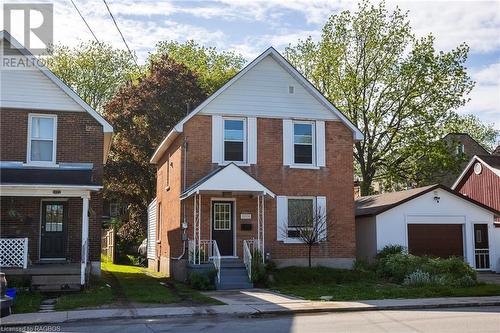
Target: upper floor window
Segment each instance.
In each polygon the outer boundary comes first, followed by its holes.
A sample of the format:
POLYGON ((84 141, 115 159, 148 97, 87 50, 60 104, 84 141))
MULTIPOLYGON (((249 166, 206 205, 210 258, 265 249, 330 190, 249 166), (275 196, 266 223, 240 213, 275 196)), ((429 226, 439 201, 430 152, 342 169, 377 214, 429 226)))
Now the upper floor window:
POLYGON ((462 143, 458 143, 460 144, 457 144, 456 149, 456 155, 459 155, 464 154, 464 145, 462 143))
POLYGON ((28 142, 28 163, 43 164, 55 164, 56 160, 57 115, 47 115, 29 114, 28 135, 29 135, 28 142))
POLYGON ((224 144, 223 148, 224 150, 223 154, 225 162, 246 162, 246 145, 245 120, 241 119, 224 119, 224 144))
POLYGON ((314 157, 315 148, 314 146, 315 142, 314 125, 310 122, 294 122, 293 127, 293 160, 294 164, 300 164, 313 165, 315 162, 315 155, 314 157))

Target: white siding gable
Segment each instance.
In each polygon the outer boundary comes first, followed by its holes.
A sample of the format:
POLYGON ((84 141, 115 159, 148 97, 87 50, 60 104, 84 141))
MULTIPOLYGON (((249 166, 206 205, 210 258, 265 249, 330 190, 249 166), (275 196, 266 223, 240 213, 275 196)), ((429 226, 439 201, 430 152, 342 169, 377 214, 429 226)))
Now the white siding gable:
POLYGON ((339 118, 315 98, 270 55, 257 64, 214 99, 200 111, 200 114, 215 114, 260 117, 335 120, 339 118), (289 94, 289 86, 294 86, 294 94, 289 94))
MULTIPOLYGON (((85 111, 74 99, 69 96, 59 87, 36 67, 30 67, 30 69, 24 69, 14 70, 11 68, 6 68, 2 66, 0 70, 0 105, 5 108, 37 109, 42 110, 85 111)), ((10 54, 18 53, 12 59, 19 59, 20 53, 16 50, 10 50, 10 54)), ((2 40, 2 48, 4 47, 6 42, 2 40)))

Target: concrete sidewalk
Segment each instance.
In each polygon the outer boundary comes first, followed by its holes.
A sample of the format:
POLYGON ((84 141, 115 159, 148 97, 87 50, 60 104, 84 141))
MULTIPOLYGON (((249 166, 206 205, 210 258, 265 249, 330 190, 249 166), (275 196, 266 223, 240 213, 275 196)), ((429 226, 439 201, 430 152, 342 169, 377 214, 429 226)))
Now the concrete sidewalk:
POLYGON ((290 314, 328 312, 385 310, 416 309, 458 307, 500 306, 500 296, 482 297, 464 297, 442 298, 373 300, 350 302, 331 302, 309 301, 293 298, 263 290, 250 290, 246 291, 216 292, 207 293, 212 297, 226 301, 226 305, 201 306, 193 307, 168 307, 146 308, 113 309, 81 310, 39 313, 15 314, 0 319, 0 326, 10 326, 44 324, 54 324, 77 321, 104 319, 164 317, 220 315, 239 316, 248 316, 268 314, 290 314))

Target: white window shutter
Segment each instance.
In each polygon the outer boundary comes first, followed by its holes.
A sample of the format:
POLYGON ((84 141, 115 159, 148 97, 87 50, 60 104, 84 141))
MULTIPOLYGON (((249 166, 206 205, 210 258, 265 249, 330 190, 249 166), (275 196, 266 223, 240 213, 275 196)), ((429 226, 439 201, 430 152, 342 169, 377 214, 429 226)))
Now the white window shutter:
POLYGON ((212 163, 222 164, 223 138, 223 120, 222 116, 216 115, 212 115, 212 163))
POLYGON ((288 204, 287 197, 285 196, 277 196, 276 202, 277 204, 277 218, 276 222, 277 228, 277 240, 280 241, 284 241, 286 238, 286 232, 288 223, 287 218, 288 220, 288 204))
POLYGON ((292 163, 292 159, 293 139, 293 124, 292 120, 288 119, 283 119, 283 165, 291 165, 292 163))
MULTIPOLYGON (((324 196, 317 196, 316 199, 317 212, 324 214, 324 218, 323 216, 322 218, 326 219, 326 223, 328 224, 328 217, 326 203, 326 197, 324 196)), ((324 231, 319 237, 321 241, 322 241, 326 240, 327 236, 327 229, 325 225, 323 232, 324 231)))
POLYGON ((257 164, 257 118, 253 117, 249 117, 247 120, 248 126, 247 143, 248 141, 248 163, 251 164, 257 164))
POLYGON ((316 152, 317 166, 319 167, 323 167, 326 165, 325 156, 326 155, 325 150, 325 122, 323 121, 316 121, 316 152))

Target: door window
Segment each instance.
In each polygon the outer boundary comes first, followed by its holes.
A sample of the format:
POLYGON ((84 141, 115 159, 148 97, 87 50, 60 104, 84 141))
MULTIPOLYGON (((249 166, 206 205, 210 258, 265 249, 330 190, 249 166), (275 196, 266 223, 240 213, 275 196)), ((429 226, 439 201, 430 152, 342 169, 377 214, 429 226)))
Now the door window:
POLYGON ((214 230, 231 230, 231 204, 229 203, 214 203, 214 230))

